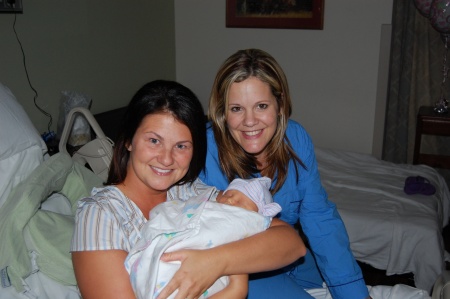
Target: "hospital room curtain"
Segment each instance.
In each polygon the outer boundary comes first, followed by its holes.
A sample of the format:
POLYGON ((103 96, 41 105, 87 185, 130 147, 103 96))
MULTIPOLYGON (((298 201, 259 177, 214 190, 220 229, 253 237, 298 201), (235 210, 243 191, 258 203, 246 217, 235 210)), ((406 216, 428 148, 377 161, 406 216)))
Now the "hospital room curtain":
MULTIPOLYGON (((420 106, 433 106, 440 99, 441 91, 441 84, 443 80, 443 59, 445 51, 445 46, 440 33, 433 29, 428 19, 419 13, 414 4, 414 0, 393 0, 392 34, 390 65, 383 150, 382 159, 396 163, 412 163, 417 115, 420 106)), ((424 136, 422 152, 443 152, 448 151, 448 143, 424 138, 429 136, 424 136)), ((448 100, 449 80, 446 80, 444 97, 448 100)))

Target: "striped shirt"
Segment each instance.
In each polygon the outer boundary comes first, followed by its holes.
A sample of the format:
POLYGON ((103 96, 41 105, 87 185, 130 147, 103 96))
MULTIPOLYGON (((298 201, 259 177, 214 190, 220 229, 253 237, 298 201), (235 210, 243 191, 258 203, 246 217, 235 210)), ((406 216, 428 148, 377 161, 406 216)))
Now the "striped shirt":
MULTIPOLYGON (((75 227, 70 251, 114 250, 122 250, 129 252, 134 245, 141 237, 140 231, 147 221, 143 214, 136 204, 129 199, 115 186, 108 186, 101 188, 94 188, 91 193, 90 197, 79 200, 75 218, 75 227)), ((191 197, 199 194, 209 188, 214 188, 203 184, 200 180, 196 180, 193 184, 186 184, 172 187, 168 192, 167 196, 167 200, 172 200, 177 199, 186 200, 191 197)))

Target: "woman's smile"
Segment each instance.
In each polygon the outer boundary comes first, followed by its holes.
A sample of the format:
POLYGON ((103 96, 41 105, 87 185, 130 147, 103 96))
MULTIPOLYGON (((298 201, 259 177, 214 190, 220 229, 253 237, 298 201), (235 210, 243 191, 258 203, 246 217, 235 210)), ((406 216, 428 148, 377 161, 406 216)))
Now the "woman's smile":
POLYGON ((245 136, 250 137, 260 137, 256 135, 260 135, 260 133, 264 130, 257 130, 255 131, 244 131, 242 132, 245 136))
POLYGON ((163 169, 153 166, 150 167, 154 170, 154 172, 157 174, 162 176, 170 174, 170 172, 173 170, 169 169, 163 169))

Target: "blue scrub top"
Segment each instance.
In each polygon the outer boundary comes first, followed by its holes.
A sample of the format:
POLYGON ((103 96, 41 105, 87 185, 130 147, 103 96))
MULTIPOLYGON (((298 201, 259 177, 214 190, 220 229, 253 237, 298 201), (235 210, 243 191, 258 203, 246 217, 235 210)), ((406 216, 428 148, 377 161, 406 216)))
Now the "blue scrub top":
MULTIPOLYGON (((310 136, 302 126, 293 120, 289 120, 286 133, 292 147, 305 166, 297 165, 298 175, 298 181, 293 159, 290 161, 287 178, 281 189, 273 197, 275 202, 279 203, 282 208, 279 218, 292 225, 300 221, 303 231, 306 235, 317 264, 324 279, 334 299, 352 298, 359 299, 368 298, 368 292, 359 267, 351 252, 347 232, 334 203, 330 202, 321 182, 319 174, 313 146, 310 136)), ((229 183, 226 177, 220 168, 217 147, 212 130, 208 124, 207 136, 208 148, 206 163, 206 169, 201 173, 200 178, 207 185, 215 186, 221 190, 225 190, 229 183)), ((301 270, 301 264, 295 272, 305 274, 301 270)))

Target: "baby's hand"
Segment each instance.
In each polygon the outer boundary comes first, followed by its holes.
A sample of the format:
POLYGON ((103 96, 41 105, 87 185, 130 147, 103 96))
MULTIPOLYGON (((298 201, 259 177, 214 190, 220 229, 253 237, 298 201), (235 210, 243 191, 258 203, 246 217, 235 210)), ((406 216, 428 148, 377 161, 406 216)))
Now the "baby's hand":
POLYGON ((232 190, 228 190, 224 195, 221 191, 218 196, 216 200, 218 202, 224 204, 226 204, 243 208, 247 210, 258 212, 258 208, 256 204, 248 197, 243 193, 237 190, 236 190, 230 189, 232 190))

